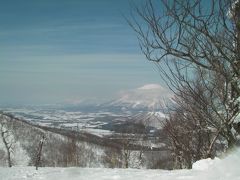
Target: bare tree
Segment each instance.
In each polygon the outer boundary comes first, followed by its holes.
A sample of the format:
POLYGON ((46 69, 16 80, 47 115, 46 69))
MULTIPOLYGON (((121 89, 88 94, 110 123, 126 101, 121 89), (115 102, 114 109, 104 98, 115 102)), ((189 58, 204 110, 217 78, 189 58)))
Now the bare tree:
POLYGON ((67 138, 67 142, 64 148, 65 157, 66 159, 65 158, 66 164, 66 166, 78 166, 79 164, 79 159, 77 151, 77 141, 75 136, 73 134, 72 136, 67 138))
POLYGON ((240 10, 240 5, 239 1, 225 0, 211 0, 206 9, 203 0, 178 0, 170 1, 164 0, 154 1, 150 0, 142 7, 137 7, 136 10, 138 17, 134 17, 130 23, 133 29, 137 32, 142 50, 148 60, 155 62, 159 69, 162 77, 166 82, 169 87, 180 99, 193 105, 186 97, 190 96, 191 98, 198 99, 195 103, 193 110, 203 117, 206 127, 214 129, 216 135, 210 140, 209 154, 217 138, 221 135, 228 143, 228 148, 232 148, 236 143, 236 136, 239 134, 234 129, 237 125, 239 117, 239 106, 240 88, 239 84, 240 74, 240 10), (204 90, 200 97, 197 86, 200 86, 204 90), (200 106, 200 110, 196 109, 200 106))
POLYGON ((169 112, 168 117, 163 123, 163 130, 167 136, 167 145, 172 155, 174 163, 174 168, 192 168, 192 163, 200 159, 208 157, 212 157, 215 153, 216 148, 215 144, 216 138, 218 135, 216 131, 209 128, 206 123, 206 117, 204 117, 204 113, 202 113, 203 107, 199 106, 197 99, 195 99, 190 96, 184 95, 179 96, 175 96, 174 100, 176 104, 174 108, 169 108, 169 112))
POLYGON ((103 158, 104 164, 105 164, 110 168, 121 168, 123 166, 122 155, 121 149, 118 149, 114 147, 109 147, 105 149, 105 156, 103 157, 104 159, 103 158))
POLYGON ((129 168, 131 154, 132 150, 131 147, 134 140, 132 138, 134 137, 130 134, 125 133, 121 133, 120 137, 118 138, 120 138, 120 142, 122 147, 122 152, 123 162, 124 168, 129 168))
MULTIPOLYGON (((146 147, 146 140, 147 134, 146 126, 142 123, 141 122, 135 123, 131 122, 134 120, 130 119, 127 119, 127 121, 117 128, 117 133, 111 136, 110 138, 115 140, 118 144, 121 150, 121 161, 122 161, 121 165, 125 168, 134 167, 138 168, 143 165, 144 157, 143 153, 144 151, 144 147, 146 147)), ((118 151, 114 151, 113 152, 114 148, 112 153, 110 154, 108 159, 115 158, 118 151), (111 156, 115 154, 115 157, 111 156)), ((116 161, 116 158, 112 160, 116 161)))
POLYGON ((4 121, 5 116, 3 115, 1 115, 0 124, 0 131, 2 140, 7 153, 7 157, 8 167, 12 167, 13 163, 12 161, 13 147, 15 142, 14 139, 13 135, 11 131, 12 130, 9 130, 5 120, 4 121))
POLYGON ((38 149, 36 157, 36 160, 35 165, 37 171, 39 166, 40 165, 42 153, 42 150, 44 142, 46 139, 44 135, 42 135, 42 137, 39 143, 38 149))
POLYGON ((3 141, 5 148, 7 152, 7 156, 8 164, 9 167, 12 167, 12 158, 11 156, 13 152, 13 146, 14 142, 12 138, 10 137, 12 137, 11 132, 7 129, 6 128, 3 124, 0 124, 2 141, 3 141))

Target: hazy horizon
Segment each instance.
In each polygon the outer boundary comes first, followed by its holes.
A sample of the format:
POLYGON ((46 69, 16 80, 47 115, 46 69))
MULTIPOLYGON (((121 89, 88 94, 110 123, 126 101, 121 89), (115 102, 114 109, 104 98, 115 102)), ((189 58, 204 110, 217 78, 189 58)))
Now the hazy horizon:
MULTIPOLYGON (((74 0, 68 1, 64 0, 40 1, 16 1, 5 1, 0 8, 0 24, 1 28, 0 35, 0 47, 1 51, 0 58, 0 86, 1 90, 0 97, 0 104, 51 104, 65 102, 86 100, 105 101, 116 97, 119 92, 131 90, 149 84, 160 84, 164 86, 154 65, 146 60, 139 47, 136 35, 122 16, 130 14, 130 2, 126 0, 119 1, 115 0, 104 0, 100 1, 94 0, 89 1, 85 0, 74 0)), ((137 4, 143 2, 138 0, 137 4)))

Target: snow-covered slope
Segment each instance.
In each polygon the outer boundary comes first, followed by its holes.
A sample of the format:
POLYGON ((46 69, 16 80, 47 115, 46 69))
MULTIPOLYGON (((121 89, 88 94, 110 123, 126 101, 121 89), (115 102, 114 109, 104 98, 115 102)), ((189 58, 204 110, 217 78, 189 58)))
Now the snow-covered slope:
MULTIPOLYGON (((44 141, 41 160, 41 166, 50 166, 67 167, 71 166, 92 167, 108 167, 108 163, 104 161, 106 156, 105 151, 106 151, 112 148, 108 146, 109 141, 103 141, 102 139, 84 132, 75 134, 73 132, 62 129, 56 129, 42 126, 37 126, 11 116, 3 114, 5 115, 0 115, 0 127, 4 125, 4 127, 9 133, 7 137, 11 137, 11 139, 6 139, 7 142, 12 144, 11 155, 11 160, 14 166, 22 165, 25 166, 30 165, 30 166, 35 164, 36 155, 39 147, 39 143, 43 136, 47 139, 44 141)), ((7 166, 7 152, 2 140, 2 136, 0 136, 0 166, 7 166)))
POLYGON ((119 98, 111 103, 111 105, 116 106, 122 106, 128 108, 148 108, 146 109, 152 110, 161 109, 165 104, 170 99, 172 95, 171 95, 170 91, 158 84, 148 84, 141 87, 134 89, 126 91, 122 91, 119 95, 119 98))
POLYGON ((195 166, 194 165, 195 169, 189 170, 176 170, 172 171, 156 170, 132 169, 118 169, 90 168, 41 168, 38 172, 32 167, 24 167, 4 168, 0 168, 0 177, 6 180, 38 180, 42 179, 53 180, 64 180, 68 179, 75 180, 132 180, 136 179, 139 180, 157 180, 161 179, 168 180, 240 180, 240 173, 239 169, 240 159, 240 150, 230 155, 222 160, 216 159, 218 160, 203 160, 195 166))
POLYGON ((166 117, 166 115, 159 111, 156 112, 145 112, 139 113, 133 116, 132 118, 135 123, 140 124, 138 123, 143 124, 147 127, 147 126, 154 127, 158 129, 160 129, 161 128, 163 124, 162 124, 166 117))

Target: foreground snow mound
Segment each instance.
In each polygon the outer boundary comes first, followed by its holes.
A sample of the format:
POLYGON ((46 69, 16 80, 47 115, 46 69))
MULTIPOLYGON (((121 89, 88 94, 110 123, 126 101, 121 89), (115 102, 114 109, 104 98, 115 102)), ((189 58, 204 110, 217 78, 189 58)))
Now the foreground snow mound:
POLYGON ((200 160, 194 163, 192 167, 192 169, 197 170, 206 170, 212 167, 212 166, 216 166, 219 162, 220 164, 220 159, 218 158, 216 158, 213 160, 209 158, 207 159, 200 160))
POLYGON ((50 180, 136 180, 157 180, 161 179, 166 180, 240 180, 240 173, 239 169, 240 161, 240 149, 238 151, 228 156, 222 160, 217 159, 213 160, 208 159, 200 161, 194 164, 194 168, 191 170, 177 170, 171 171, 157 170, 119 169, 83 168, 41 168, 38 172, 32 167, 24 167, 4 168, 0 168, 0 179, 9 180, 41 180, 45 179, 50 180))

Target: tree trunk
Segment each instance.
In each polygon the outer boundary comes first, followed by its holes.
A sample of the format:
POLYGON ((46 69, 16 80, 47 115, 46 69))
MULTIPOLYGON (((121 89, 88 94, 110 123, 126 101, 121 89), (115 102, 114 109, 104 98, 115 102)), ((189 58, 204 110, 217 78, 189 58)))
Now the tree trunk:
POLYGON ((11 156, 10 148, 7 142, 4 134, 6 133, 4 132, 1 133, 3 142, 7 151, 8 165, 8 167, 12 167, 11 156))
POLYGON ((128 152, 124 152, 125 166, 125 168, 128 168, 129 167, 128 160, 128 152))
POLYGON ((37 171, 41 160, 42 149, 45 138, 44 134, 42 138, 40 141, 37 154, 35 165, 36 167, 36 169, 37 171))
POLYGON ((227 138, 226 138, 228 143, 228 147, 227 151, 231 150, 230 151, 236 146, 236 144, 237 140, 235 138, 231 131, 232 130, 228 130, 227 134, 227 138))

